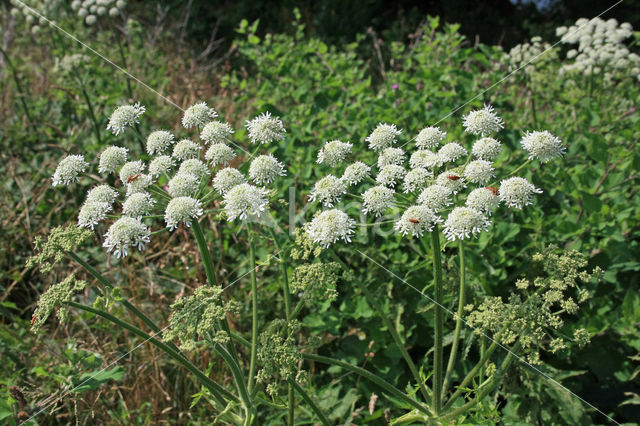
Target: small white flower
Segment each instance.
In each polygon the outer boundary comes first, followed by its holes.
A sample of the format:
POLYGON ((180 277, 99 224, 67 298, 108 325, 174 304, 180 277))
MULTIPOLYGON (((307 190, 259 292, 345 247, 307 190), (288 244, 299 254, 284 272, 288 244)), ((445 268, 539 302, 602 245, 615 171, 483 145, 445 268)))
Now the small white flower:
POLYGON ((417 199, 418 204, 423 205, 436 212, 447 206, 452 204, 451 200, 453 192, 452 190, 445 186, 434 184, 424 189, 417 199))
POLYGON ((158 130, 151 133, 148 137, 146 143, 146 148, 149 155, 161 154, 167 150, 174 142, 174 135, 168 131, 158 130))
POLYGON ((234 168, 228 167, 218 171, 216 175, 213 180, 213 185, 214 189, 218 191, 222 196, 233 187, 247 182, 245 178, 240 171, 234 168))
POLYGON ((490 222, 480 211, 467 207, 456 207, 450 212, 444 225, 444 233, 448 240, 455 241, 456 239, 461 240, 468 239, 473 235, 474 237, 483 230, 487 232, 490 222))
POLYGON ((495 171, 493 165, 490 161, 482 160, 475 160, 468 163, 464 170, 464 176, 469 182, 476 183, 485 184, 495 177, 495 171))
POLYGON ((451 171, 445 171, 440 174, 436 179, 435 183, 439 185, 449 188, 455 195, 460 191, 466 187, 465 181, 463 177, 459 173, 451 171))
POLYGON ((231 222, 238 218, 242 220, 246 219, 250 215, 254 215, 259 217, 262 212, 264 212, 268 204, 268 190, 245 183, 234 186, 224 195, 223 203, 228 221, 231 222))
POLYGON ((565 153, 565 149, 562 145, 561 140, 547 131, 535 131, 533 132, 527 132, 521 142, 521 144, 525 150, 529 153, 529 159, 538 159, 542 162, 545 163, 556 157, 560 157, 565 153))
POLYGON ((144 173, 144 168, 145 166, 143 162, 139 160, 131 161, 124 164, 121 169, 119 175, 121 182, 126 185, 132 181, 136 180, 139 176, 144 173))
POLYGON ((495 188, 492 189, 488 188, 476 188, 468 194, 466 202, 466 206, 480 211, 489 216, 490 216, 499 205, 499 198, 494 192, 495 188))
POLYGON ((52 178, 53 182, 53 186, 62 185, 60 184, 68 185, 73 182, 79 181, 79 175, 85 171, 89 165, 82 155, 70 155, 61 160, 56 169, 52 178))
POLYGON ((174 160, 171 156, 167 155, 162 155, 155 158, 150 162, 149 167, 149 172, 152 177, 156 177, 165 174, 169 172, 171 168, 175 166, 174 160))
POLYGON ((118 258, 127 256, 129 247, 137 247, 139 251, 143 251, 146 244, 150 242, 150 232, 147 226, 138 219, 125 216, 119 219, 109 227, 108 232, 104 235, 105 239, 102 247, 107 247, 107 252, 114 250, 114 254, 118 258))
POLYGON ((404 178, 403 189, 404 192, 407 193, 413 192, 425 186, 426 182, 434 175, 431 172, 424 168, 414 168, 407 173, 404 178))
POLYGON ((463 125, 466 132, 476 135, 485 136, 496 133, 503 128, 502 119, 496 115, 491 105, 485 105, 483 109, 472 111, 464 117, 463 125))
POLYGON ((475 142, 472 149, 472 153, 475 157, 479 159, 491 161, 498 157, 502 150, 501 144, 495 139, 488 137, 484 137, 475 142))
POLYGON ((202 126, 209 121, 217 116, 217 114, 213 108, 208 107, 205 102, 201 102, 193 105, 188 108, 184 113, 182 120, 182 125, 186 128, 197 126, 197 127, 202 126))
POLYGON ((513 177, 502 181, 499 188, 499 198, 509 207, 513 207, 517 209, 521 209, 526 205, 532 204, 532 197, 534 193, 542 193, 542 190, 537 188, 525 179, 520 177, 513 177))
POLYGON ((369 142, 369 148, 375 151, 379 151, 392 145, 396 142, 396 138, 401 134, 401 130, 397 129, 394 124, 379 123, 377 127, 373 131, 365 140, 365 141, 369 142))
POLYGON ((347 188, 345 182, 338 178, 332 175, 329 175, 317 181, 308 199, 312 202, 317 201, 328 207, 332 207, 334 203, 338 202, 341 196, 347 192, 347 188))
POLYGON ((440 160, 437 154, 431 151, 427 150, 418 150, 411 155, 409 163, 411 168, 419 168, 432 169, 438 167, 440 163, 440 160))
POLYGON ((189 159, 182 162, 178 170, 178 173, 190 173, 194 175, 199 179, 203 179, 205 177, 209 177, 210 173, 209 169, 206 164, 201 161, 197 159, 189 159))
POLYGON ((432 149, 438 145, 446 137, 446 133, 437 127, 427 127, 422 129, 416 137, 416 146, 420 149, 432 149))
POLYGON ((394 229, 405 236, 410 232, 412 237, 423 236, 424 232, 432 232, 434 224, 442 222, 442 219, 436 215, 434 211, 423 205, 410 206, 406 211, 405 211, 400 219, 394 224, 394 229))
POLYGON ((127 158, 127 148, 113 146, 109 146, 103 151, 100 156, 98 171, 100 173, 114 173, 126 162, 127 158))
POLYGON ((351 219, 346 213, 337 209, 333 209, 322 212, 309 223, 305 227, 307 234, 312 241, 319 244, 324 248, 327 248, 341 238, 345 242, 351 242, 351 235, 355 233, 355 220, 351 219))
POLYGON ((451 142, 443 146, 442 146, 438 152, 439 164, 442 165, 448 162, 454 162, 461 157, 468 155, 467 150, 459 144, 455 142, 451 142))
POLYGON ((225 122, 215 121, 206 124, 202 130, 200 134, 200 138, 206 142, 210 144, 222 143, 230 139, 231 139, 232 135, 234 132, 230 124, 225 122))
POLYGON ((402 166, 390 164, 382 168, 379 172, 376 178, 376 182, 382 185, 388 186, 394 188, 397 181, 401 180, 405 176, 406 172, 402 166))
POLYGON ((281 120, 277 117, 271 117, 271 113, 267 112, 249 121, 247 121, 246 126, 248 132, 248 136, 252 143, 259 143, 264 144, 276 141, 280 141, 284 139, 286 131, 281 120))
POLYGON ((82 207, 78 215, 78 226, 88 228, 93 230, 96 225, 107 217, 107 213, 112 210, 112 205, 106 202, 94 201, 87 201, 82 207))
POLYGON ((108 185, 104 184, 103 185, 99 185, 91 189, 87 194, 86 198, 85 203, 96 202, 102 202, 111 205, 115 202, 118 194, 116 190, 108 185))
POLYGON ((272 155, 268 155, 262 155, 255 158, 250 164, 249 173, 251 180, 260 185, 268 184, 274 181, 277 177, 286 175, 285 166, 272 155))
POLYGON ((132 126, 139 123, 139 118, 145 111, 145 107, 137 103, 134 105, 124 105, 117 108, 111 115, 107 126, 107 130, 111 130, 114 135, 117 135, 123 131, 124 131, 127 126, 132 126))
POLYGON ((405 159, 405 154, 403 150, 399 148, 390 147, 383 150, 380 154, 378 158, 377 164, 379 169, 381 169, 388 165, 393 164, 398 165, 402 165, 405 159))
POLYGON ((173 157, 179 160, 184 160, 197 157, 200 149, 200 146, 191 140, 187 139, 183 139, 176 144, 173 149, 172 157, 173 157))
POLYGON ((129 217, 140 218, 150 213, 156 203, 149 193, 143 192, 139 192, 129 196, 125 201, 122 207, 124 215, 129 217))
POLYGON ((371 168, 363 162, 358 161, 350 165, 346 168, 344 173, 341 179, 349 186, 355 185, 362 181, 365 178, 369 176, 371 168))
POLYGON ((170 231, 176 229, 181 222, 185 224, 185 226, 190 227, 193 219, 198 219, 203 213, 202 203, 199 200, 186 196, 173 198, 168 204, 165 210, 164 219, 170 231))
POLYGON ((236 157, 236 154, 232 148, 227 145, 223 143, 213 143, 208 149, 205 154, 205 159, 209 161, 213 166, 220 165, 228 165, 230 161, 236 157))
POLYGON ((144 192, 147 188, 153 184, 153 180, 151 176, 147 174, 141 174, 131 178, 129 183, 125 183, 127 190, 127 195, 129 195, 140 192, 144 192))
POLYGON ((200 180, 197 176, 191 173, 182 172, 178 172, 168 183, 168 193, 173 197, 177 197, 194 196, 197 192, 199 188, 200 180))
POLYGON ((363 200, 363 205, 362 212, 365 214, 372 214, 377 217, 382 215, 386 210, 394 206, 394 197, 395 191, 392 189, 382 185, 378 185, 369 189, 362 194, 363 200))
POLYGON ((346 142, 342 142, 338 140, 334 140, 325 143, 325 145, 321 149, 318 154, 317 163, 322 164, 324 163, 332 167, 336 166, 339 162, 343 161, 346 157, 351 151, 353 144, 346 142))

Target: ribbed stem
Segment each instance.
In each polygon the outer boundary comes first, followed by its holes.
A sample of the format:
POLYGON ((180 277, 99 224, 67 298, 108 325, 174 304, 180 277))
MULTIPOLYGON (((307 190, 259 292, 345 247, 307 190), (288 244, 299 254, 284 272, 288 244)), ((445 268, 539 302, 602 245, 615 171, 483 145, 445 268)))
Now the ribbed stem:
POLYGON ((439 232, 439 228, 436 224, 431 234, 431 238, 433 255, 433 271, 435 292, 434 297, 435 305, 434 360, 433 386, 432 400, 433 408, 435 415, 439 415, 441 411, 443 375, 443 288, 439 232))
POLYGON ((294 379, 289 379, 288 382, 292 389, 295 389, 316 414, 323 425, 327 426, 331 425, 331 424, 325 415, 315 402, 314 402, 304 390, 304 389, 297 384, 294 379))
POLYGON ((252 235, 249 236, 250 252, 251 282, 252 304, 252 331, 250 355, 250 362, 248 382, 248 388, 250 393, 252 392, 255 382, 255 377, 258 337, 258 312, 257 305, 258 301, 257 294, 257 284, 255 258, 255 247, 253 237, 252 235))

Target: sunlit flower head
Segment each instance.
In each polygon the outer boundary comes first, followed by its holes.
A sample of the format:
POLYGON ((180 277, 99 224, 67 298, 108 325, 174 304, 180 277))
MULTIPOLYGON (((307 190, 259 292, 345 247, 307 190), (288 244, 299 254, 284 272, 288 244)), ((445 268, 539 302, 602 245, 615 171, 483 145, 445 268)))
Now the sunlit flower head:
POLYGON ((406 211, 405 211, 400 219, 394 224, 394 229, 405 236, 410 233, 412 237, 423 236, 424 232, 432 232, 434 224, 442 222, 442 219, 436 215, 434 211, 423 205, 410 206, 406 211))
POLYGON ((188 197, 195 196, 199 188, 200 180, 196 175, 186 172, 178 172, 168 183, 168 193, 173 197, 188 197))
POLYGON ((213 186, 216 191, 223 195, 233 187, 247 182, 245 178, 240 171, 234 168, 228 167, 222 169, 218 171, 213 180, 213 186))
POLYGON ((347 192, 347 188, 345 182, 338 178, 332 175, 328 175, 317 182, 316 183, 309 197, 309 201, 313 202, 317 201, 328 207, 332 207, 334 203, 338 202, 341 196, 347 192))
POLYGON ((151 133, 148 137, 146 143, 146 150, 149 155, 161 154, 165 152, 174 142, 174 136, 171 132, 163 130, 158 130, 151 133))
POLYGON ((182 162, 178 170, 178 173, 190 173, 194 175, 200 179, 210 176, 210 171, 206 164, 201 161, 197 159, 189 159, 182 162))
POLYGON ((447 206, 452 205, 452 199, 453 191, 445 186, 434 184, 424 189, 419 196, 417 201, 419 205, 423 205, 436 212, 447 206))
POLYGON ((485 136, 496 133, 502 129, 503 127, 502 119, 495 113, 491 105, 485 105, 483 109, 471 111, 463 119, 463 124, 466 132, 476 135, 485 136))
POLYGON ((104 236, 105 239, 102 247, 106 247, 108 252, 114 251, 115 256, 118 258, 127 256, 130 247, 137 247, 139 251, 143 251, 146 244, 150 242, 150 232, 147 226, 138 219, 125 216, 119 219, 110 226, 107 232, 104 236))
POLYGON ((115 135, 117 135, 126 129, 126 127, 138 124, 140 116, 145 112, 145 107, 137 103, 134 105, 124 105, 117 108, 111 115, 106 129, 109 130, 115 135))
POLYGON ((475 183, 485 184, 495 177, 495 168, 494 170, 493 165, 490 161, 482 160, 475 160, 468 163, 464 170, 464 176, 466 180, 470 182, 475 183))
POLYGON ((450 142, 440 148, 438 152, 439 163, 442 165, 448 162, 454 162, 458 159, 464 156, 468 155, 467 150, 459 144, 455 142, 450 142))
POLYGON ((151 212, 156 202, 149 193, 144 192, 140 192, 131 195, 126 199, 122 206, 123 214, 126 216, 137 218, 147 215, 151 212))
POLYGON ((363 201, 362 208, 362 212, 367 215, 371 214, 377 217, 382 215, 386 210, 393 207, 395 203, 394 196, 396 192, 392 189, 382 185, 378 185, 367 190, 362 194, 363 201))
POLYGON ((89 191, 86 198, 85 203, 96 202, 104 202, 112 205, 115 201, 118 195, 117 191, 108 185, 104 184, 96 186, 89 191))
POLYGON ((260 216, 265 211, 268 204, 267 196, 269 192, 265 189, 245 183, 234 186, 224 195, 223 204, 228 221, 233 221, 237 218, 244 220, 250 215, 260 216))
POLYGON ((162 155, 155 158, 150 162, 149 167, 149 172, 152 177, 157 177, 164 174, 168 173, 175 165, 174 161, 172 157, 168 155, 162 155))
POLYGON ((89 164, 82 155, 70 155, 61 160, 56 169, 52 178, 53 186, 62 185, 60 184, 68 185, 71 183, 79 181, 80 173, 82 173, 88 168, 89 164))
POLYGON ((206 142, 212 144, 223 143, 231 139, 232 135, 234 132, 230 124, 225 122, 218 121, 214 121, 206 124, 200 133, 200 138, 206 142))
POLYGON ((124 183, 127 189, 127 195, 129 195, 140 192, 144 192, 147 188, 153 184, 153 179, 150 175, 146 174, 142 174, 130 177, 129 181, 124 183))
POLYGON ((488 137, 484 137, 476 141, 473 146, 472 151, 473 156, 479 159, 490 161, 495 160, 502 151, 502 145, 496 139, 488 137))
POLYGON ((432 149, 436 147, 446 136, 446 132, 442 131, 439 127, 427 127, 422 129, 415 139, 416 145, 419 149, 432 149))
POLYGON ((248 136, 251 142, 264 144, 276 141, 280 141, 284 139, 286 131, 281 120, 277 117, 272 117, 270 113, 266 112, 255 118, 249 121, 247 121, 246 126, 248 132, 248 136))
POLYGON ((451 171, 444 171, 437 177, 435 183, 439 185, 444 186, 448 188, 455 194, 457 193, 466 187, 465 180, 459 173, 451 171))
POLYGON ((424 188, 424 187, 428 181, 433 175, 431 172, 424 168, 415 168, 409 171, 408 171, 404 178, 403 187, 403 192, 408 193, 424 188))
POLYGON ((318 153, 317 163, 322 164, 326 164, 331 167, 335 166, 340 162, 344 160, 351 151, 353 144, 337 140, 333 140, 325 143, 325 144, 318 153))
POLYGON ((396 142, 396 139, 402 132, 393 124, 380 123, 365 140, 365 141, 369 142, 369 148, 375 151, 380 151, 392 145, 396 142))
POLYGON ((93 230, 98 223, 106 218, 108 213, 112 210, 112 205, 106 202, 94 201, 88 201, 82 206, 78 215, 78 226, 88 228, 93 230))
POLYGON ((168 204, 165 210, 164 219, 171 232, 178 227, 180 223, 184 223, 186 227, 191 227, 192 220, 197 220, 203 213, 202 203, 199 200, 186 196, 173 198, 168 204))
POLYGON ((100 157, 98 171, 100 173, 114 173, 126 162, 127 158, 127 148, 111 146, 102 151, 100 157))
POLYGON ((396 183, 404 178, 406 171, 402 166, 398 165, 390 164, 391 165, 384 166, 379 172, 376 178, 376 182, 382 185, 387 186, 392 188, 395 187, 396 183))
POLYGON ((388 165, 394 164, 395 165, 402 165, 405 159, 405 154, 402 149, 398 148, 389 147, 384 149, 380 154, 378 158, 377 164, 379 169, 381 169, 388 165))
POLYGON ((565 149, 562 144, 561 140, 547 131, 535 131, 531 132, 527 132, 520 143, 529 154, 529 159, 539 159, 543 164, 556 157, 560 157, 565 153, 565 149))
POLYGON ((120 179, 125 185, 136 179, 142 174, 144 173, 145 165, 141 160, 126 162, 122 167, 119 174, 120 179))
POLYGON ((249 178, 255 183, 259 185, 269 184, 279 177, 286 175, 285 166, 272 155, 268 155, 261 155, 252 160, 249 169, 249 178))
POLYGON ((191 140, 187 139, 183 139, 176 143, 173 149, 172 156, 173 157, 179 160, 184 160, 197 157, 200 149, 201 149, 199 145, 191 140))
POLYGON ((444 233, 447 239, 452 241, 468 239, 478 234, 483 231, 487 231, 490 223, 487 217, 481 212, 472 208, 466 207, 456 207, 450 212, 444 225, 444 233))
POLYGON ((419 168, 431 169, 435 168, 439 166, 440 162, 439 156, 435 153, 429 150, 418 150, 413 153, 410 158, 409 163, 411 168, 419 168))
POLYGON ((307 234, 312 241, 319 244, 324 248, 328 248, 332 244, 341 239, 345 242, 351 242, 351 237, 355 232, 355 220, 351 219, 345 212, 337 209, 324 211, 317 216, 309 223, 305 227, 307 234))
POLYGON ((476 188, 467 195, 466 206, 482 212, 487 215, 490 216, 499 205, 500 200, 497 195, 497 189, 493 187, 489 187, 485 188, 476 188))
POLYGON ((185 111, 182 119, 182 123, 185 128, 190 128, 195 126, 199 127, 203 126, 208 122, 218 116, 213 108, 209 107, 205 102, 201 102, 191 106, 185 111))
POLYGON ((208 149, 205 154, 205 159, 210 162, 213 166, 220 165, 227 165, 236 157, 236 153, 232 148, 227 145, 223 143, 213 143, 208 149))
POLYGON ((361 182, 365 178, 370 176, 371 167, 360 161, 350 164, 346 169, 341 179, 349 186, 355 185, 361 182))
POLYGON ((500 200, 505 203, 509 207, 513 207, 517 209, 522 209, 524 206, 532 204, 532 198, 534 193, 542 193, 542 190, 537 188, 524 178, 518 177, 513 177, 504 180, 501 182, 498 193, 500 200))

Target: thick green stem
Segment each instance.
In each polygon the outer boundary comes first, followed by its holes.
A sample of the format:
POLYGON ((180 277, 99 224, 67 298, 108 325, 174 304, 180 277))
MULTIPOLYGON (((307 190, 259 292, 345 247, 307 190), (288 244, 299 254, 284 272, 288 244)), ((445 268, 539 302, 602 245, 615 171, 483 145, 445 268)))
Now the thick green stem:
POLYGON ((289 379, 288 382, 291 387, 296 390, 305 401, 311 408, 318 417, 320 421, 321 421, 323 425, 327 426, 331 425, 331 424, 323 412, 304 390, 304 389, 297 384, 294 379, 289 379))
POLYGON ((425 385, 424 380, 421 379, 417 368, 407 351, 402 340, 393 323, 384 313, 381 307, 374 296, 369 292, 367 288, 363 286, 362 289, 370 303, 372 304, 393 338, 396 345, 400 351, 408 366, 415 380, 418 385, 423 397, 427 403, 431 400, 431 396, 425 385))
MULTIPOLYGON (((118 35, 115 36, 119 50, 120 55, 122 62, 122 67, 123 69, 127 69, 127 63, 126 58, 122 44, 118 35)), ((129 78, 128 75, 125 81, 126 81, 128 97, 133 100, 133 93, 129 78)))
POLYGON ((463 240, 459 240, 459 266, 460 270, 459 272, 460 278, 459 299, 458 308, 456 316, 456 323, 452 345, 446 372, 445 374, 443 386, 443 397, 447 392, 451 375, 455 366, 461 329, 462 327, 462 318, 465 300, 465 281, 466 277, 465 272, 465 264, 463 240))
POLYGON ((435 415, 439 415, 441 411, 443 375, 443 289, 439 231, 437 224, 431 233, 431 237, 433 256, 433 271, 435 291, 434 299, 435 305, 435 326, 434 341, 435 339, 434 356, 433 389, 432 398, 433 408, 435 415))
POLYGON ((252 392, 255 382, 255 377, 258 337, 258 312, 257 305, 258 301, 257 294, 257 280, 256 276, 255 253, 254 237, 251 235, 249 236, 250 252, 251 282, 252 304, 252 334, 251 338, 250 361, 248 384, 248 388, 250 393, 252 392))
POLYGON ((236 384, 240 397, 248 415, 255 412, 248 390, 245 385, 244 381, 244 377, 240 368, 240 367, 226 348, 219 344, 215 343, 213 346, 215 351, 222 357, 230 368, 236 384))

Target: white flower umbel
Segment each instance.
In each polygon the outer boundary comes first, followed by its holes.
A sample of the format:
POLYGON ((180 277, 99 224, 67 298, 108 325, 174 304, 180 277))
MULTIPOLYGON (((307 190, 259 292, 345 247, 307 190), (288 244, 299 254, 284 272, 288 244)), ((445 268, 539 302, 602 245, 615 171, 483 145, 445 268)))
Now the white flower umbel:
POLYGON ((119 219, 110 226, 107 232, 104 236, 105 238, 103 246, 107 248, 107 252, 114 251, 115 256, 118 258, 127 256, 130 247, 137 247, 139 251, 143 251, 146 244, 150 242, 150 232, 147 226, 138 219, 125 216, 119 219))
POLYGON ((338 202, 341 196, 347 192, 347 188, 345 183, 343 180, 332 175, 328 175, 317 182, 316 183, 308 199, 313 202, 317 201, 328 207, 332 207, 334 203, 338 202))
POLYGON ((488 227, 490 226, 490 222, 485 215, 481 212, 472 208, 466 207, 456 207, 450 212, 444 225, 444 233, 447 239, 452 241, 468 239, 483 231, 487 231, 488 227))
POLYGON ((251 120, 246 122, 246 126, 249 138, 252 143, 259 143, 264 144, 276 141, 280 141, 284 139, 286 131, 281 120, 277 117, 272 117, 270 113, 266 112, 251 120))
POLYGON ((497 195, 497 189, 492 187, 485 188, 476 188, 467 195, 466 206, 480 211, 489 216, 491 216, 493 212, 499 205, 500 200, 497 195))
POLYGON ((532 198, 534 193, 542 193, 542 190, 537 188, 524 178, 518 177, 512 177, 502 181, 499 188, 498 195, 501 201, 505 203, 508 207, 512 207, 518 209, 522 209, 524 206, 532 204, 532 198))
POLYGON ((402 166, 398 165, 391 164, 382 168, 379 172, 376 178, 376 182, 382 185, 390 187, 395 187, 396 183, 400 180, 404 178, 406 171, 402 166))
POLYGON ((251 180, 258 185, 268 184, 272 182, 280 176, 286 176, 285 166, 272 155, 268 155, 261 155, 257 157, 251 162, 248 173, 251 180))
POLYGON ((149 193, 144 192, 140 192, 131 195, 126 199, 122 206, 123 214, 130 217, 137 218, 147 215, 151 212, 156 202, 150 195, 149 193))
POLYGON ((494 170, 493 165, 490 161, 482 160, 475 160, 468 163, 464 170, 464 176, 466 180, 470 182, 475 183, 485 184, 495 177, 495 168, 494 170))
POLYGON ((200 149, 200 146, 191 140, 187 139, 183 139, 178 142, 173 148, 172 157, 182 161, 191 158, 197 158, 200 149))
POLYGON ((201 179, 208 177, 211 173, 209 169, 206 164, 201 161, 197 159, 189 159, 182 162, 178 170, 178 173, 190 173, 201 179))
POLYGON ((191 173, 183 172, 178 172, 168 183, 168 193, 173 197, 195 196, 199 188, 200 180, 197 176, 191 173))
POLYGON ((100 173, 114 173, 126 162, 127 158, 127 148, 111 146, 102 151, 100 157, 98 171, 100 173))
POLYGON ((351 237, 355 232, 355 220, 351 219, 345 212, 337 209, 324 211, 317 216, 309 223, 305 227, 307 234, 312 241, 319 244, 326 249, 332 244, 341 239, 345 242, 351 242, 351 237))
POLYGON ((182 119, 182 123, 185 128, 198 127, 204 126, 208 122, 213 119, 217 117, 217 114, 213 108, 209 107, 205 102, 201 102, 191 106, 185 111, 182 119))
POLYGON ((466 187, 465 180, 459 173, 451 171, 445 171, 440 174, 436 179, 435 183, 439 185, 449 188, 455 195, 460 191, 466 187))
POLYGON ((105 184, 96 186, 90 190, 87 194, 86 198, 85 203, 96 202, 104 202, 112 205, 115 201, 118 195, 117 191, 108 185, 105 184))
POLYGON ((434 211, 423 205, 410 206, 406 211, 405 211, 400 219, 394 224, 394 229, 405 236, 410 232, 412 237, 423 236, 424 232, 432 232, 434 224, 442 222, 442 219, 436 215, 434 211))
POLYGON ((432 149, 436 147, 446 136, 446 132, 442 131, 439 127, 426 127, 421 130, 415 139, 416 145, 419 149, 432 149))
POLYGON ((229 123, 217 121, 213 121, 206 124, 200 133, 200 138, 207 143, 212 144, 223 143, 231 138, 234 131, 229 123))
POLYGON ((436 212, 447 206, 452 205, 452 199, 453 191, 445 186, 434 184, 424 189, 419 196, 417 201, 419 205, 423 205, 436 212))
POLYGON ((213 180, 213 186, 216 191, 223 195, 233 187, 247 182, 245 178, 240 171, 234 168, 228 167, 223 169, 219 170, 213 180))
POLYGON ((145 112, 145 107, 137 103, 134 105, 124 105, 117 108, 111 115, 106 129, 109 130, 115 135, 117 135, 126 129, 126 127, 138 124, 140 116, 145 112))
POLYGON ((362 181, 362 180, 370 175, 371 167, 360 161, 350 164, 346 169, 341 179, 349 186, 355 185, 362 181))
POLYGON ((340 162, 344 160, 351 151, 353 144, 347 142, 343 142, 339 140, 334 140, 325 143, 325 144, 318 153, 317 163, 322 164, 326 164, 331 167, 336 166, 340 162))
POLYGON ((409 163, 411 168, 419 168, 432 169, 438 167, 440 163, 440 160, 437 154, 429 150, 418 150, 413 153, 410 158, 409 163))
POLYGON ((502 119, 496 115, 491 105, 485 105, 483 109, 471 111, 463 119, 463 124, 466 132, 476 135, 485 136, 496 133, 503 128, 502 119))
POLYGON ((236 156, 236 154, 232 148, 227 145, 223 143, 213 143, 208 149, 205 154, 205 159, 210 162, 213 166, 220 165, 228 165, 236 156))
POLYGON ((153 180, 151 176, 147 174, 141 174, 130 178, 128 183, 124 183, 127 189, 127 195, 129 195, 140 192, 144 192, 147 188, 153 184, 153 180))
POLYGON ((158 130, 151 133, 148 137, 146 143, 146 150, 149 155, 161 154, 165 152, 174 142, 174 136, 171 132, 163 130, 158 130))
POLYGON ((82 206, 78 215, 78 226, 88 228, 93 230, 96 225, 107 217, 107 213, 112 210, 112 205, 106 202, 94 201, 89 201, 82 206))
POLYGON ((175 165, 174 161, 172 157, 168 155, 162 155, 155 158, 150 162, 149 167, 149 172, 152 177, 157 177, 164 174, 167 174, 175 165))
POLYGON ((561 140, 547 131, 535 131, 531 132, 527 132, 520 143, 529 154, 529 159, 539 159, 543 164, 556 157, 560 157, 565 153, 565 149, 562 145, 561 140))
POLYGON ((382 185, 378 185, 367 190, 362 194, 363 202, 362 212, 367 215, 372 214, 377 217, 381 216, 387 209, 394 207, 394 197, 395 191, 392 189, 382 185))
POLYGON ((53 186, 62 185, 60 184, 68 185, 71 183, 79 181, 79 175, 85 171, 89 165, 82 155, 70 155, 61 160, 56 169, 52 178, 53 186))
POLYGON ((377 164, 379 169, 381 169, 388 165, 393 164, 398 165, 402 165, 405 159, 405 154, 403 150, 399 148, 390 147, 383 150, 380 154, 378 158, 377 164))
POLYGON ((433 175, 431 172, 424 168, 414 168, 407 173, 404 178, 403 187, 403 192, 408 193, 413 192, 424 187, 426 183, 433 175))
POLYGON ((464 156, 468 155, 467 150, 459 144, 455 142, 451 142, 443 146, 442 146, 438 152, 439 162, 440 165, 444 164, 448 162, 454 162, 460 158, 464 156))
POLYGON ((394 124, 379 123, 377 127, 373 131, 365 140, 365 141, 369 142, 369 148, 375 151, 380 151, 392 145, 396 142, 396 138, 402 133, 394 124))
POLYGON ((268 204, 267 196, 268 192, 266 189, 257 187, 246 183, 234 186, 226 193, 223 200, 223 204, 225 209, 225 213, 229 222, 233 221, 237 218, 244 220, 250 215, 260 216, 265 210, 268 204))
POLYGON ((479 159, 491 161, 496 159, 502 150, 502 146, 499 141, 493 138, 488 137, 484 137, 476 141, 473 146, 472 151, 473 156, 479 159))
POLYGON ((120 179, 125 186, 130 181, 137 179, 138 175, 144 174, 145 164, 140 160, 126 162, 122 167, 119 174, 120 179))
POLYGON ((168 203, 165 212, 164 219, 171 232, 178 227, 181 222, 185 224, 185 226, 190 227, 193 219, 197 220, 203 213, 201 202, 199 200, 186 196, 174 198, 168 203))

